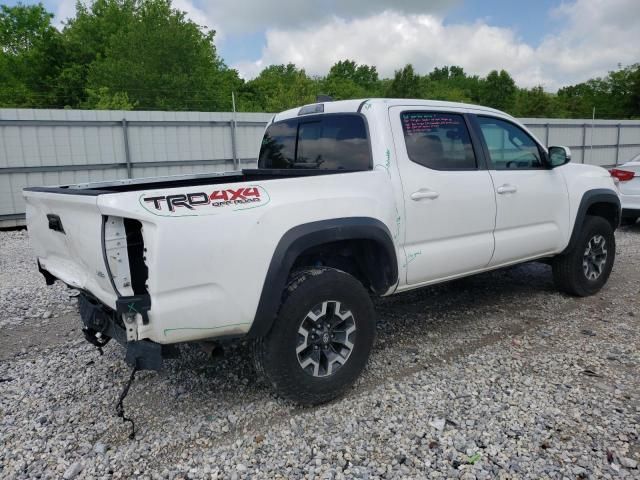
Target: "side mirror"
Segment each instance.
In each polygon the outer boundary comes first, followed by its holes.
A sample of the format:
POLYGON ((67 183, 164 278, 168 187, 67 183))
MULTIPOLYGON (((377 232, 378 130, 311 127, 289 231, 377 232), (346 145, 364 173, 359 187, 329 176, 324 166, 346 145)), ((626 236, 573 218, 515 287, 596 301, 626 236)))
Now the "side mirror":
POLYGON ((548 150, 550 167, 555 168, 566 164, 570 162, 571 158, 571 152, 569 148, 564 146, 551 146, 548 150))

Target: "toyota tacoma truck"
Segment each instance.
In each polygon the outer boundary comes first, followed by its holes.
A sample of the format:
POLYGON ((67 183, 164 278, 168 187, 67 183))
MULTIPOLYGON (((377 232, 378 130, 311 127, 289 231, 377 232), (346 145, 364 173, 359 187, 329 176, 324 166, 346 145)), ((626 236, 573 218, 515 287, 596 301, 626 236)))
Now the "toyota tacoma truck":
POLYGON ((372 296, 384 296, 537 259, 550 262, 556 287, 576 297, 598 293, 612 272, 616 249, 614 231, 620 223, 621 209, 616 186, 605 168, 571 163, 568 147, 546 147, 519 122, 503 112, 479 106, 426 100, 368 99, 311 104, 276 114, 266 127, 256 168, 220 174, 167 177, 25 189, 28 229, 40 270, 49 284, 58 279, 81 292, 79 303, 86 338, 99 347, 113 337, 126 347, 126 360, 137 368, 158 369, 173 344, 244 337, 253 341, 256 367, 280 395, 303 404, 321 403, 343 393, 365 368, 374 340, 376 325, 372 296))

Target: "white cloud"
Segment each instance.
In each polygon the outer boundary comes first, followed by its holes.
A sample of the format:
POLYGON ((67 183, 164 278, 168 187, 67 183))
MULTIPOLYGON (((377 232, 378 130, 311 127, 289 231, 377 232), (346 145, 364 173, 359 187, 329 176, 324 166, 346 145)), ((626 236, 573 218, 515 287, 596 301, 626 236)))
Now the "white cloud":
POLYGON ((75 17, 76 5, 76 0, 59 0, 58 6, 55 15, 54 20, 54 24, 58 30, 62 28, 69 18, 75 17))
POLYGON ((571 81, 580 80, 603 75, 608 71, 617 68, 617 64, 629 65, 640 61, 640 3, 636 0, 578 0, 572 4, 564 4, 551 13, 565 25, 558 33, 547 35, 537 50, 538 57, 545 65, 550 76, 557 72, 559 79, 565 78, 571 81))
POLYGON ((214 28, 214 23, 210 16, 203 10, 195 6, 192 0, 173 0, 172 3, 175 9, 185 12, 187 17, 188 18, 198 25, 205 28, 210 29, 214 28))
POLYGON ((532 46, 521 41, 512 29, 489 26, 485 21, 463 24, 446 24, 440 16, 429 14, 410 15, 389 10, 362 18, 348 19, 334 16, 313 27, 269 29, 266 33, 266 44, 258 62, 240 62, 234 65, 245 77, 252 77, 268 64, 293 62, 306 69, 311 74, 324 74, 336 61, 347 58, 366 64, 376 65, 382 76, 391 76, 394 70, 411 62, 421 74, 430 71, 436 66, 459 65, 472 74, 486 75, 490 70, 503 68, 511 73, 520 85, 531 86, 541 84, 548 90, 603 74, 616 67, 618 63, 629 64, 640 60, 640 49, 638 41, 640 37, 640 3, 636 0, 578 0, 572 4, 564 4, 552 12, 560 30, 545 37, 539 46, 532 46))
POLYGON ((406 14, 427 13, 436 13, 441 12, 460 2, 462 0, 396 0, 392 3, 387 0, 242 0, 216 0, 202 2, 209 17, 215 21, 217 30, 224 33, 244 33, 262 31, 266 28, 298 28, 311 26, 325 21, 335 16, 342 18, 366 17, 391 8, 395 11, 406 14))

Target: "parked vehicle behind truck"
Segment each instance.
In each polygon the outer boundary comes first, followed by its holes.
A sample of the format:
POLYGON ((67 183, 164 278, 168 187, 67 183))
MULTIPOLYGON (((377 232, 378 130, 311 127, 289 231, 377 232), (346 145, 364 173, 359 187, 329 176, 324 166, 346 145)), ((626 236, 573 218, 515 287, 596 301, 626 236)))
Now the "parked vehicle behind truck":
POLYGON ((25 189, 28 228, 42 273, 50 284, 57 279, 82 292, 80 303, 86 338, 98 346, 115 337, 126 347, 128 361, 140 368, 159 368, 166 348, 176 343, 242 337, 254 340, 256 366, 281 395, 307 405, 327 401, 346 391, 364 369, 374 341, 376 321, 371 296, 384 296, 528 261, 544 259, 552 264, 554 281, 560 290, 575 296, 593 295, 605 285, 615 260, 615 232, 620 220, 620 201, 610 174, 602 168, 571 163, 568 147, 544 147, 522 124, 503 112, 479 106, 434 101, 373 99, 312 104, 276 114, 265 130, 256 169, 227 173, 25 189))
POLYGON ((640 216, 640 154, 634 157, 629 161, 610 170, 610 173, 613 178, 618 189, 621 201, 622 215, 622 223, 630 225, 635 224, 640 216))

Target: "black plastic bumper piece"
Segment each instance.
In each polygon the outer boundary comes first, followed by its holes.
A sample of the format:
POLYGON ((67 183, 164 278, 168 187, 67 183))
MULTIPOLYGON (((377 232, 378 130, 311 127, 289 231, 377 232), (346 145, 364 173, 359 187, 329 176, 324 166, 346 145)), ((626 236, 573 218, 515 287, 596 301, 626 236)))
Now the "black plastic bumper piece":
MULTIPOLYGON (((79 306, 81 318, 84 325, 85 336, 100 333, 102 339, 107 338, 113 338, 126 349, 125 359, 128 364, 135 367, 139 370, 161 370, 164 358, 171 358, 174 352, 172 348, 147 340, 127 342, 125 328, 118 324, 117 319, 119 314, 101 303, 96 299, 83 292, 79 297, 79 306)), ((128 305, 132 305, 136 313, 142 313, 144 310, 143 319, 148 309, 143 301, 131 300, 136 297, 122 297, 123 302, 117 306, 123 312, 129 312, 128 305)))
POLYGON ((148 312, 151 307, 151 300, 148 294, 142 295, 119 297, 116 302, 116 312, 118 315, 127 314, 140 314, 143 319, 143 324, 147 325, 149 322, 148 312))
POLYGON ((146 340, 140 341, 128 342, 126 348, 126 354, 125 359, 126 363, 137 368, 139 370, 153 370, 158 371, 162 369, 163 361, 163 352, 162 345, 146 340))

